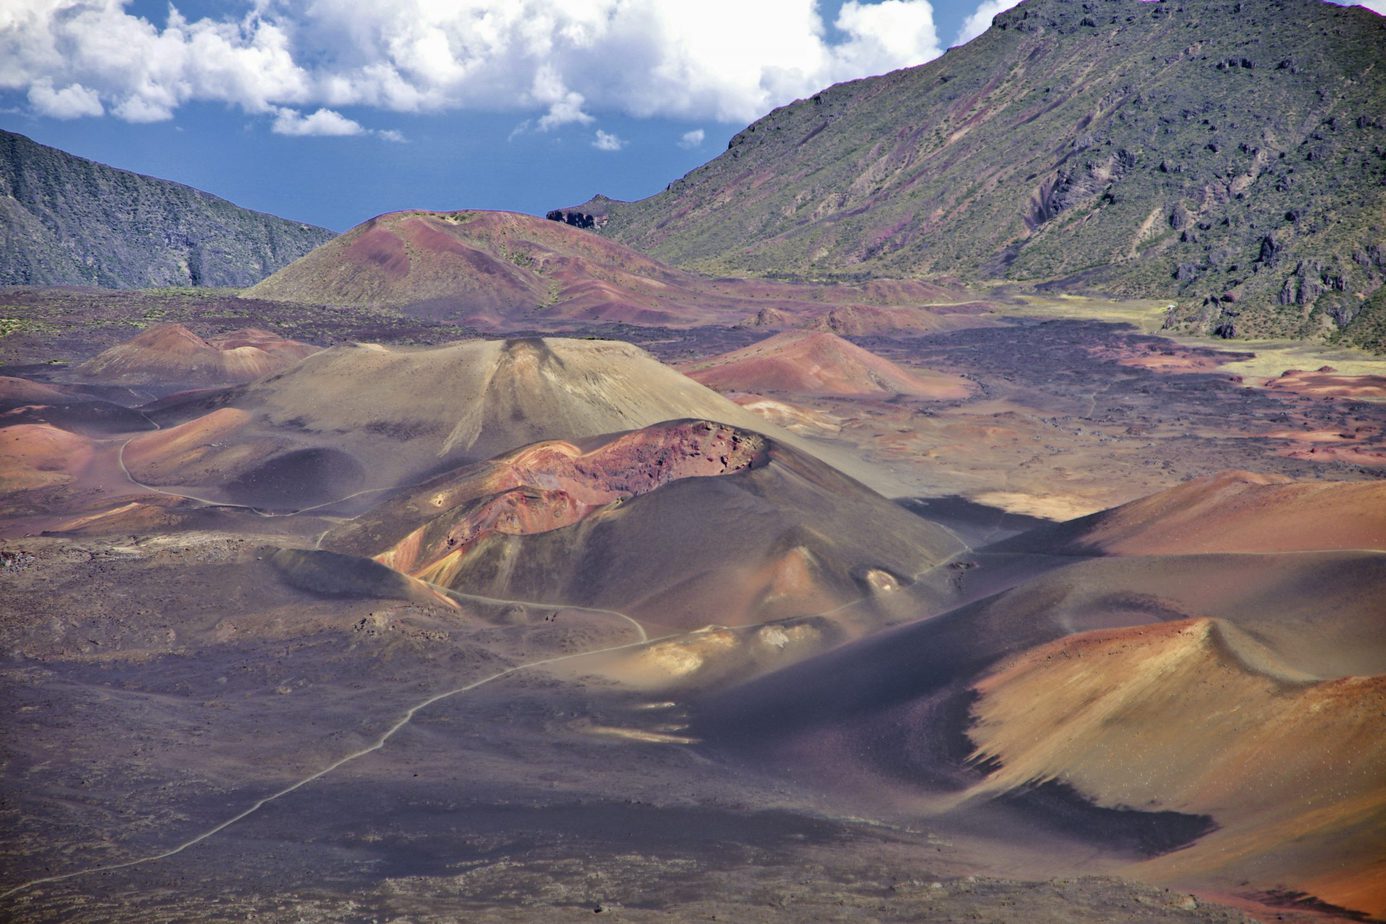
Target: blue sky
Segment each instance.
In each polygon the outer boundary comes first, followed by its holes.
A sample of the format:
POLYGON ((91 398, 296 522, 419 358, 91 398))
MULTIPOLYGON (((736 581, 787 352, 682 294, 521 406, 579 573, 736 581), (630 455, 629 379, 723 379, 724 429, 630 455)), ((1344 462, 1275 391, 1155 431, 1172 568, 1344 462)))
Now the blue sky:
POLYGON ((245 206, 342 230, 379 212, 400 208, 498 208, 536 213, 580 202, 596 191, 624 199, 646 196, 722 151, 731 135, 773 107, 839 81, 925 61, 978 31, 1012 0, 517 0, 184 0, 173 5, 155 0, 5 0, 0 12, 0 127, 98 161, 199 187, 245 206))

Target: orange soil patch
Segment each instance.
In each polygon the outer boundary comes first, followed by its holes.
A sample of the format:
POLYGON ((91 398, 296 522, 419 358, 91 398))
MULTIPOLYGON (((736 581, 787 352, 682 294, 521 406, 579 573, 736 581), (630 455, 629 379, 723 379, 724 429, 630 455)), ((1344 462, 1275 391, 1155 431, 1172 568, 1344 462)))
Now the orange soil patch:
POLYGON ((174 427, 137 436, 126 445, 123 458, 127 468, 136 479, 153 484, 199 483, 202 477, 238 469, 273 450, 252 441, 241 441, 241 432, 253 418, 249 412, 233 408, 220 408, 206 415, 174 427))
POLYGON ((1068 783, 1100 804, 1211 815, 1221 828, 1184 849, 1142 864, 1145 874, 1157 878, 1276 881, 1339 905, 1378 915, 1386 911, 1386 892, 1372 866, 1386 848, 1386 677, 1347 677, 1319 683, 1284 666, 1273 653, 1240 631, 1209 618, 1073 635, 1016 656, 978 684, 972 733, 977 757, 997 758, 1001 765, 979 788, 993 793, 1052 778, 1068 783))
POLYGON ((317 347, 284 338, 270 332, 253 328, 241 329, 205 339, 178 323, 150 328, 126 343, 110 348, 77 368, 84 377, 109 382, 141 383, 160 382, 225 384, 249 382, 284 368, 317 351, 317 347))
POLYGON ((1223 552, 1278 552, 1311 550, 1386 549, 1386 482, 1292 482, 1288 478, 1244 472, 1229 472, 1187 483, 1093 516, 1083 524, 1074 523, 1078 544, 1110 554, 1141 555, 1223 552))
POLYGON ((1373 400, 1386 400, 1386 375, 1340 375, 1332 366, 1325 366, 1315 371, 1287 370, 1278 377, 1265 381, 1264 386, 1269 389, 1284 390, 1320 397, 1334 397, 1373 400))
POLYGON ((1265 434, 1267 438, 1286 441, 1290 444, 1278 450, 1277 454, 1287 457, 1319 462, 1345 462, 1351 464, 1372 467, 1386 466, 1386 447, 1381 444, 1377 430, 1359 426, 1350 431, 1334 430, 1289 430, 1273 431, 1265 434))
POLYGON ((447 583, 453 569, 475 545, 491 534, 525 535, 563 528, 616 501, 638 496, 680 478, 714 476, 743 470, 756 464, 765 443, 758 435, 703 421, 652 427, 628 433, 586 452, 567 442, 553 441, 536 444, 485 464, 460 478, 452 472, 418 488, 404 503, 405 517, 425 520, 375 558, 386 566, 439 583, 447 583))
POLYGON ((972 386, 960 377, 927 371, 906 369, 830 333, 822 332, 787 331, 745 348, 687 365, 684 370, 694 379, 719 390, 758 392, 792 392, 850 397, 901 394, 944 400, 960 400, 972 395, 972 386))
POLYGON ((21 424, 0 429, 0 494, 70 483, 85 469, 92 459, 94 448, 91 440, 46 424, 21 424))
POLYGON ((1353 465, 1373 467, 1377 468, 1386 466, 1386 449, 1375 449, 1349 446, 1339 447, 1311 447, 1307 449, 1292 449, 1282 452, 1284 456, 1311 461, 1345 463, 1353 465))
POLYGON ((1167 341, 1160 344, 1119 345, 1089 349, 1091 354, 1115 361, 1124 366, 1171 373, 1205 373, 1215 371, 1224 364, 1248 358, 1252 354, 1218 351, 1208 348, 1186 347, 1167 341))
POLYGON ((0 376, 0 403, 11 404, 45 404, 51 402, 68 400, 71 396, 67 389, 10 376, 0 376))
POLYGON ((139 502, 129 502, 104 511, 78 516, 60 523, 53 527, 54 532, 80 532, 88 535, 150 533, 178 526, 183 522, 183 517, 159 505, 139 502))

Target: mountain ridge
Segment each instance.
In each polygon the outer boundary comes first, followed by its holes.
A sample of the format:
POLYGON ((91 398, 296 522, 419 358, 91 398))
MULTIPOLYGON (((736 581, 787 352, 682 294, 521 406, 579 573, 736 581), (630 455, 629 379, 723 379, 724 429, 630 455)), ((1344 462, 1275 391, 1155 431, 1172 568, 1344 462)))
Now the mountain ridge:
POLYGON ((1386 347, 1386 118, 1386 85, 1377 63, 1386 59, 1386 21, 1365 9, 1337 7, 1311 0, 1210 0, 1197 6, 1170 0, 1029 0, 997 17, 988 33, 924 65, 834 86, 772 112, 732 138, 726 152, 647 199, 626 203, 606 199, 558 211, 560 221, 591 214, 595 231, 671 263, 708 272, 827 279, 865 275, 915 277, 948 271, 972 278, 1003 278, 1178 300, 1172 323, 1224 336, 1338 336, 1358 345, 1386 347))
POLYGON ((21 134, 0 130, 0 267, 0 285, 81 285, 120 289, 177 286, 240 288, 254 283, 335 236, 333 231, 243 208, 192 186, 123 170, 38 143, 21 134))

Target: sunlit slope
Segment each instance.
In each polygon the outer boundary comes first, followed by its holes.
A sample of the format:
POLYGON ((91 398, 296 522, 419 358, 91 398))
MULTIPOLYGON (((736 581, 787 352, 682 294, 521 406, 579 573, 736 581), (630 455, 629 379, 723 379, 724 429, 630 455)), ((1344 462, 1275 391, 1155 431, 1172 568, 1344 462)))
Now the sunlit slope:
POLYGON ((318 347, 281 337, 271 332, 254 328, 242 329, 204 338, 179 323, 152 327, 128 341, 109 348, 78 367, 78 373, 84 378, 107 384, 216 385, 245 383, 281 370, 318 351, 318 347))
POLYGON ((977 789, 978 794, 1016 789, 1056 779, 1103 805, 1211 816, 1220 827, 1193 845, 1149 863, 1148 875, 1229 882, 1249 878, 1284 882, 1334 904, 1380 915, 1386 908, 1386 885, 1371 860, 1386 844, 1386 676, 1319 679, 1296 668, 1234 626, 1206 618, 1069 636, 1016 657, 980 682, 970 736, 977 746, 974 756, 1000 766, 977 789))
POLYGON ((671 263, 710 271, 817 277, 957 273, 981 277, 1042 280, 1180 301, 1179 321, 1222 334, 1311 336, 1343 328, 1350 339, 1381 347, 1386 253, 1383 249, 1386 85, 1379 68, 1386 55, 1386 21, 1368 11, 1309 0, 1208 0, 1196 4, 1030 0, 1000 14, 986 34, 922 66, 837 85, 772 112, 733 137, 726 152, 646 200, 576 205, 571 211, 601 210, 604 234, 671 263))
POLYGON ((1277 552, 1330 549, 1373 549, 1386 551, 1386 484, 1379 482, 1294 482, 1287 478, 1244 472, 1228 472, 1190 482, 1113 509, 1019 536, 997 547, 1012 551, 1027 550, 1073 554, 1139 555, 1208 552, 1277 552))
POLYGON ((1386 552, 1358 547, 1380 516, 1382 499, 1354 484, 1301 484, 1239 476, 1187 485, 1062 528, 1041 528, 980 557, 980 574, 1028 561, 1052 569, 989 598, 942 615, 887 630, 730 690, 708 690, 694 731, 716 750, 774 773, 791 772, 842 793, 867 792, 913 812, 945 812, 963 820, 1012 813, 1016 841, 1069 850, 1076 838, 1128 862, 1137 876, 1224 891, 1282 889, 1379 916, 1386 905, 1377 858, 1386 853, 1386 754, 1379 742, 1386 739, 1386 552), (1255 540, 1278 504, 1259 491, 1276 491, 1290 509, 1323 511, 1291 540, 1255 540), (1201 554, 1162 554, 1175 523, 1190 531, 1201 554))
POLYGON ((284 371, 219 399, 219 407, 174 423, 188 408, 170 410, 167 429, 136 438, 125 451, 125 461, 138 480, 161 486, 183 485, 230 491, 232 498, 257 503, 291 504, 313 498, 320 502, 361 490, 388 488, 542 439, 577 439, 685 417, 700 417, 734 425, 765 428, 755 416, 627 343, 549 338, 500 341, 465 341, 434 348, 401 348, 352 344, 323 351, 284 371))
POLYGON ((376 559, 411 574, 466 593, 501 598, 616 608, 657 625, 692 629, 709 624, 732 625, 824 613, 864 600, 859 616, 871 618, 871 601, 906 592, 917 576, 963 548, 950 533, 908 512, 824 463, 755 432, 699 419, 661 424, 583 444, 544 442, 432 480, 325 536, 324 545, 376 559))
POLYGON ((899 394, 944 400, 966 399, 973 391, 968 382, 960 377, 924 370, 909 370, 829 332, 787 331, 745 348, 687 364, 683 369, 693 378, 720 391, 736 391, 756 393, 792 392, 842 397, 875 397, 899 394))

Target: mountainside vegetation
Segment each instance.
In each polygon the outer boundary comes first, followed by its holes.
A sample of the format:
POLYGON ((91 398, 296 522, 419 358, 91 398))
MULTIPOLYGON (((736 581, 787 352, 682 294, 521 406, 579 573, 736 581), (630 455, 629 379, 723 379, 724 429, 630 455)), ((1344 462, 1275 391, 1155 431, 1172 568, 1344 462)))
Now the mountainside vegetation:
POLYGON ((1332 337, 1380 350, 1386 343, 1386 72, 1386 20, 1362 8, 1344 8, 1313 0, 1030 0, 997 17, 987 33, 925 65, 835 86, 768 114, 732 139, 726 152, 648 199, 626 204, 604 199, 558 212, 560 221, 592 214, 595 230, 668 262, 709 272, 812 278, 957 274, 972 278, 1041 281, 1057 288, 1172 299, 1171 325, 1227 336, 1332 337))
POLYGON ((148 177, 90 161, 32 141, 23 135, 0 131, 0 285, 77 285, 123 288, 186 286, 238 288, 251 285, 333 237, 332 231, 239 207, 227 201, 184 185, 148 177))

